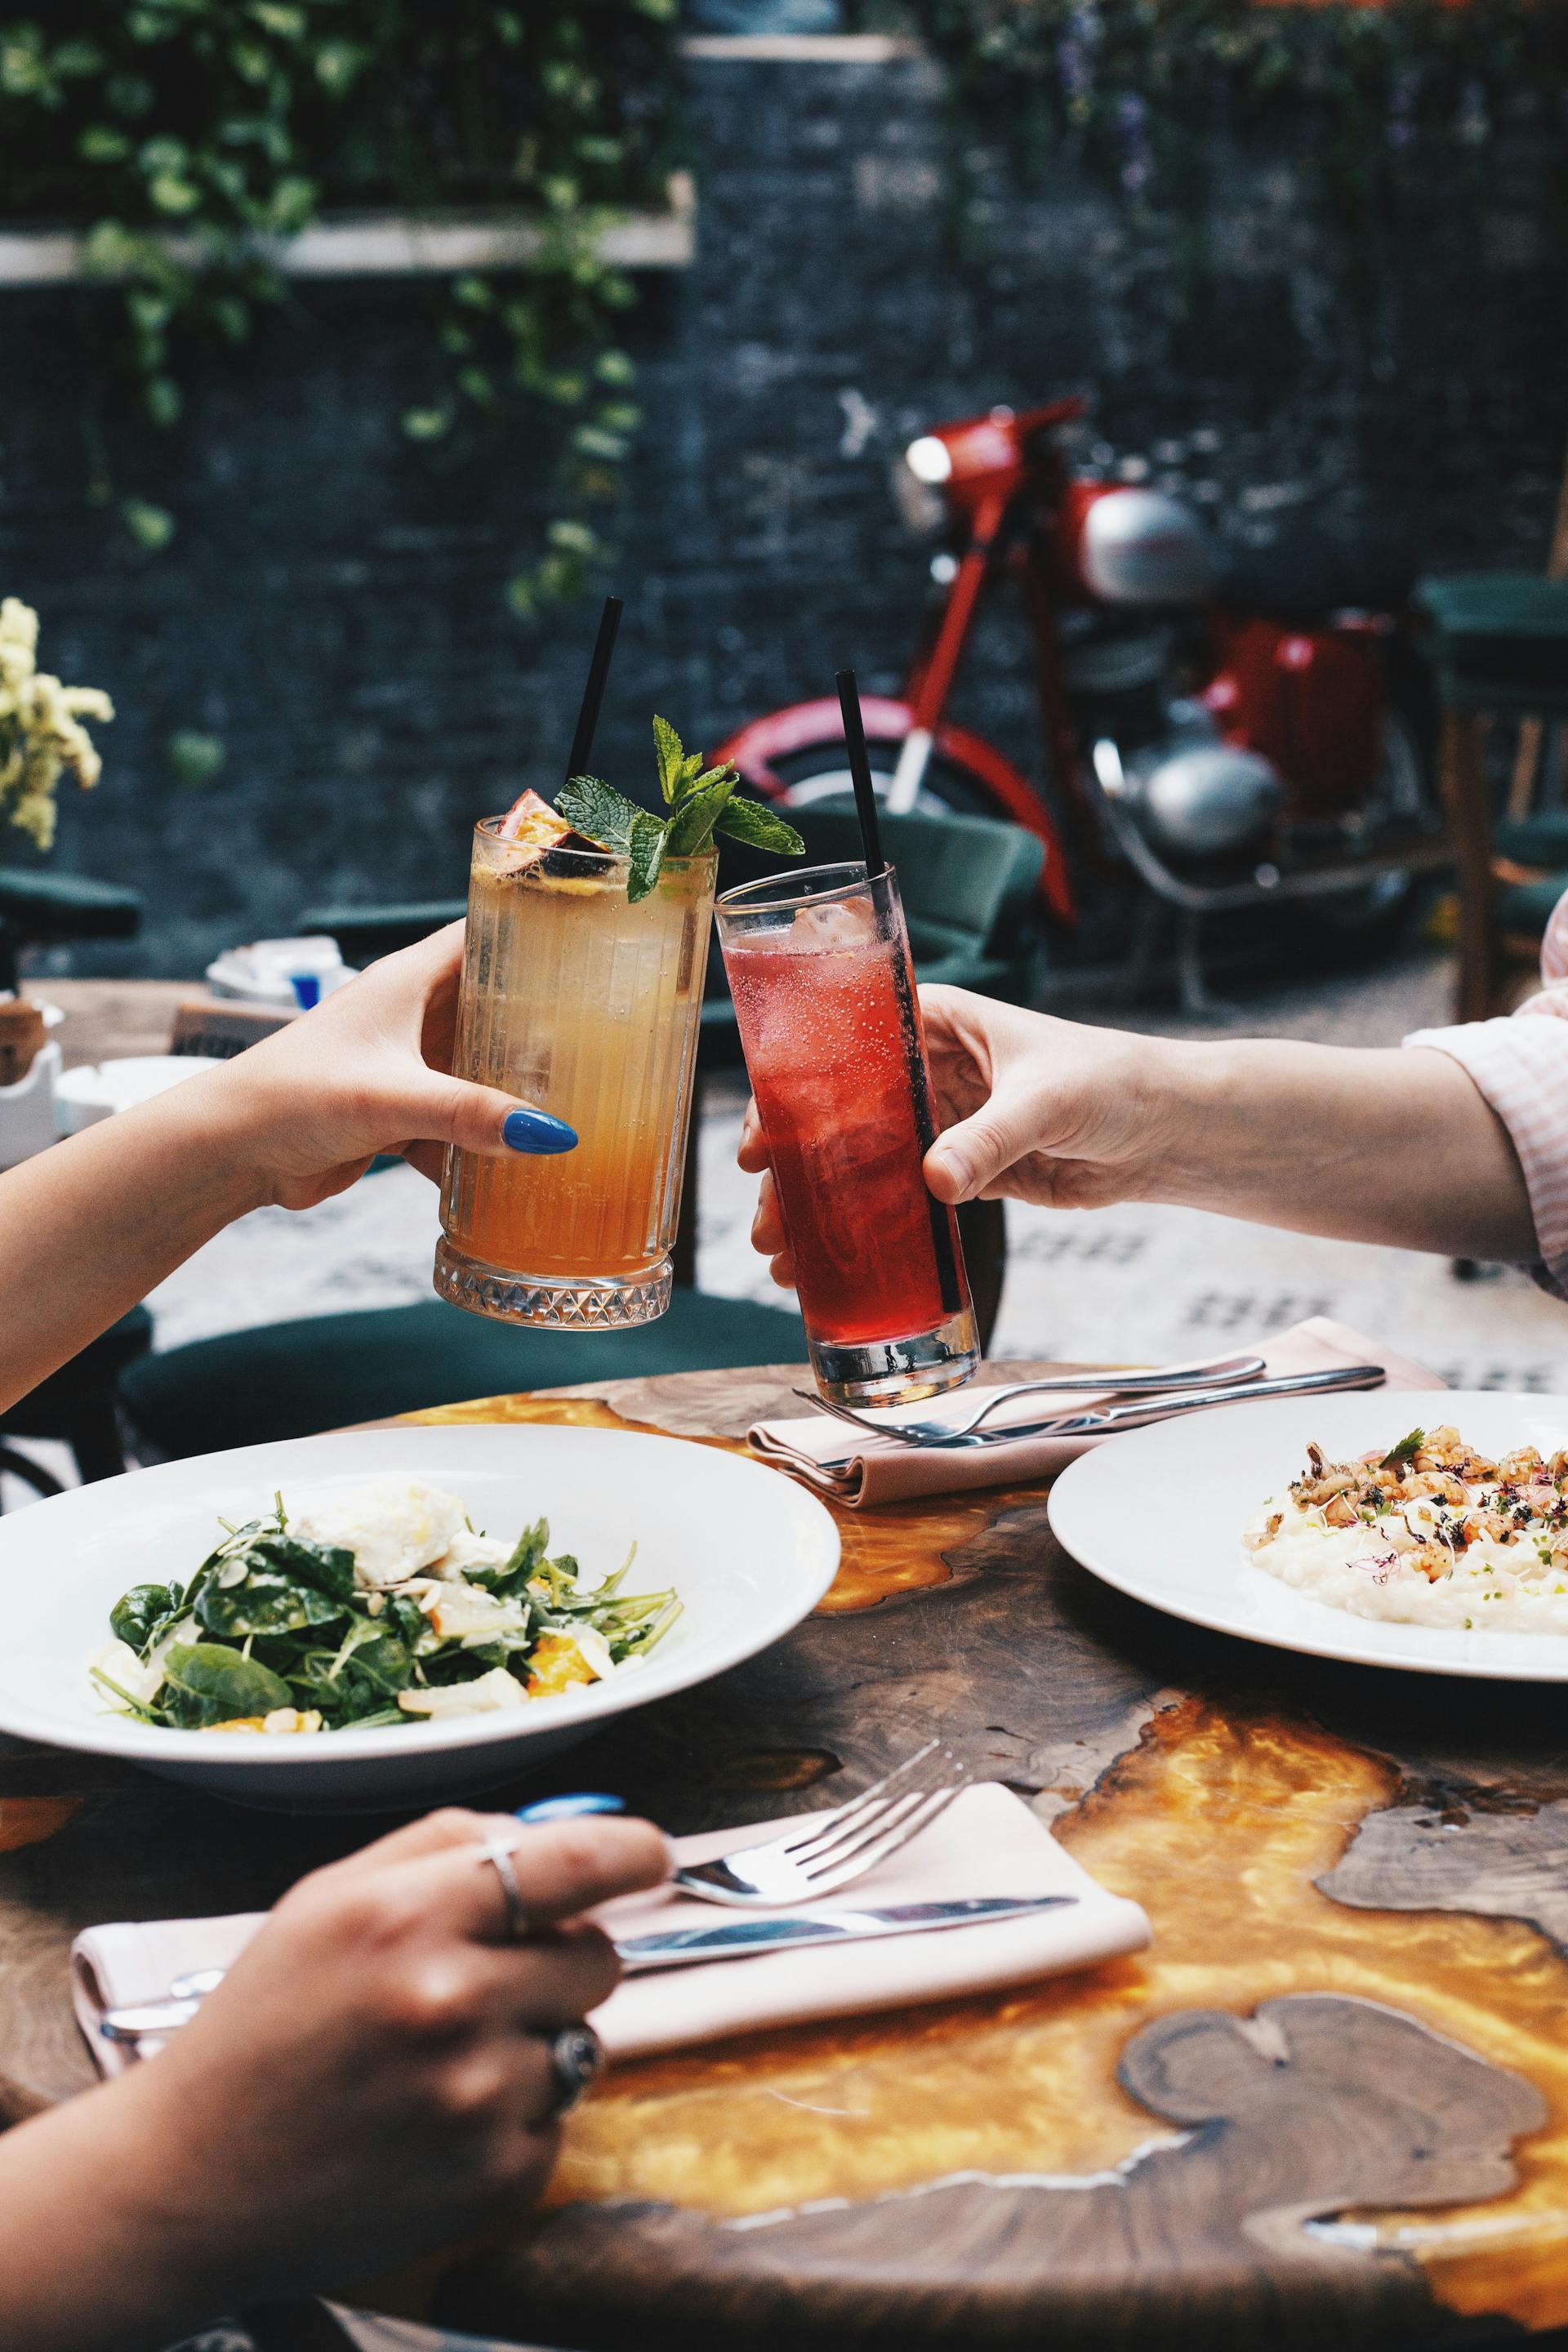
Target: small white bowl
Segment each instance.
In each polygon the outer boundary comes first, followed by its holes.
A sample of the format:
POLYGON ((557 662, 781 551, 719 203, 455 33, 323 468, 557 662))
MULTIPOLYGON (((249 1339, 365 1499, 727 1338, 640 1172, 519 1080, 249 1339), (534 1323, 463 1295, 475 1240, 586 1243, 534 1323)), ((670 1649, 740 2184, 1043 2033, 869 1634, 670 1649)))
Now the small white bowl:
POLYGON ((786 1475, 713 1448, 640 1433, 554 1426, 488 1424, 397 1428, 330 1434, 195 1457, 100 1481, 0 1518, 0 1730, 63 1748, 122 1757, 153 1772, 249 1803, 291 1810, 397 1808, 511 1779, 615 1717, 709 1680, 782 1638, 822 1600, 838 1566, 838 1531, 825 1507, 786 1475), (374 1729, 298 1735, 189 1732, 149 1727, 104 1708, 89 1667, 109 1638, 110 1607, 134 1583, 186 1581, 216 1540, 220 1518, 235 1524, 269 1510, 275 1491, 300 1508, 308 1491, 392 1475, 444 1488, 462 1497, 475 1528, 510 1537, 542 1515, 550 1521, 552 1551, 574 1553, 589 1582, 620 1566, 634 1542, 638 1545, 624 1591, 677 1590, 684 1613, 647 1658, 608 1679, 510 1711, 374 1729))

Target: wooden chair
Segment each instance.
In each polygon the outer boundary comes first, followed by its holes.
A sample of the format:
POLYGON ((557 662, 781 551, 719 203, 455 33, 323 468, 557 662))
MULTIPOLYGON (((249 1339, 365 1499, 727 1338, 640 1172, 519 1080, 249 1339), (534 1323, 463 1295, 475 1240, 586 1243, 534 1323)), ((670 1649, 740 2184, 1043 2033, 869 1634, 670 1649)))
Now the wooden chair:
POLYGON ((1486 729, 1489 719, 1506 716, 1545 725, 1568 719, 1568 583, 1521 573, 1438 576, 1421 583, 1414 600, 1431 624, 1430 646, 1442 711, 1439 779, 1458 868, 1460 929, 1456 1018, 1479 1021, 1505 1007, 1508 981, 1535 968, 1545 922, 1568 883, 1568 826, 1563 827, 1560 867, 1526 863, 1520 851, 1552 854, 1557 833, 1517 821, 1498 840, 1486 764, 1486 729))

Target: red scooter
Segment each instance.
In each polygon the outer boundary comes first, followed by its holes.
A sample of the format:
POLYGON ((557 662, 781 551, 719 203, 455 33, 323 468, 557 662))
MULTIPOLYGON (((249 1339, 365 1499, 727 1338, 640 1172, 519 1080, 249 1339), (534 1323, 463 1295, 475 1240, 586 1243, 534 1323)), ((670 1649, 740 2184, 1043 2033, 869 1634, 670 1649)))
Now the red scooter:
MULTIPOLYGON (((1004 817, 1037 834, 1046 849, 1041 894, 1053 929, 1078 934, 1079 958, 1114 939, 1133 966, 1145 966, 1173 910, 1184 994, 1195 1005, 1205 998, 1197 940, 1203 919, 1286 901, 1326 944, 1372 940, 1394 930, 1419 872, 1448 862, 1431 771, 1428 690, 1402 610, 1407 583, 1316 540, 1223 571, 1197 512, 1169 492, 1072 466, 1065 443, 1085 404, 1068 398, 1019 415, 1007 408, 934 430, 909 445, 894 485, 910 526, 945 540, 930 568, 942 592, 901 697, 863 697, 873 767, 890 812, 937 806, 1004 817), (1044 791, 994 743, 946 717, 952 688, 984 594, 1005 578, 1022 586, 1033 626, 1048 786, 1044 791)), ((826 698, 783 709, 748 724, 717 750, 761 795, 799 805, 848 791, 837 702, 826 698)))

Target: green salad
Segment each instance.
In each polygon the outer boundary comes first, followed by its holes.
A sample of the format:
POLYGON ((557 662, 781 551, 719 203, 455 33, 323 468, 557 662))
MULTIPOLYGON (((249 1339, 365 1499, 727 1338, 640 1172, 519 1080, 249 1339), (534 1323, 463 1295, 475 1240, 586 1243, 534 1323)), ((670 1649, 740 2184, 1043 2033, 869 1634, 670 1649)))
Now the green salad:
POLYGON ((186 1582, 137 1584, 111 1610, 111 1640, 91 1667, 92 1681, 111 1709, 163 1727, 284 1733, 384 1727, 512 1708, 610 1677, 646 1655, 681 1613, 674 1591, 624 1593, 636 1548, 617 1570, 589 1587, 572 1555, 549 1556, 549 1525, 542 1518, 511 1541, 476 1531, 458 1497, 412 1482, 384 1480, 353 1489, 325 1489, 290 1517, 279 1494, 269 1515, 230 1528, 186 1582))

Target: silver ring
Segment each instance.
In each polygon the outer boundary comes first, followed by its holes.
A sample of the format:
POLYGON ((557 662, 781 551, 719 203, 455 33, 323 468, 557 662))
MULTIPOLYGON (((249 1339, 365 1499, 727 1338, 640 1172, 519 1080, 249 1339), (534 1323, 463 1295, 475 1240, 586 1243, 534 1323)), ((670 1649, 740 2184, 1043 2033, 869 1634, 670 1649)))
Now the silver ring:
POLYGON ((481 1857, 493 1865, 505 1902, 510 1933, 513 1940, 521 1942, 530 1935, 531 1923, 513 1861, 511 1845, 497 1835, 487 1835, 479 1841, 481 1857))
POLYGON ((570 2111, 605 2068, 604 2048, 595 2032, 586 2024, 577 2024, 558 2032, 549 2044, 551 2068, 559 2094, 551 2113, 554 2119, 570 2111))

